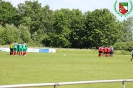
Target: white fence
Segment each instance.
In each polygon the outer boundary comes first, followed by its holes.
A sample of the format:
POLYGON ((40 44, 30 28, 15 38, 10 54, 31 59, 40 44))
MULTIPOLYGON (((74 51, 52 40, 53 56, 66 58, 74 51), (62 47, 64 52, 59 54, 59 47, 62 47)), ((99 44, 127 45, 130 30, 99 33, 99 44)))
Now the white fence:
MULTIPOLYGON (((29 48, 28 47, 27 52, 41 52, 45 53, 43 52, 48 53, 56 53, 56 49, 43 48, 38 49, 36 48, 29 48)), ((0 51, 10 52, 10 48, 8 47, 9 48, 5 47, 7 48, 1 48, 0 46, 0 51)))
POLYGON ((122 84, 122 88, 126 88, 125 83, 128 82, 133 82, 133 79, 121 79, 117 80, 103 80, 89 81, 84 81, 70 82, 66 82, 52 83, 45 83, 31 84, 23 84, 9 85, 0 85, 0 88, 18 88, 22 87, 20 88, 25 87, 38 87, 49 86, 53 86, 55 88, 59 87, 57 86, 68 85, 81 84, 88 84, 101 83, 110 83, 121 82, 122 84))

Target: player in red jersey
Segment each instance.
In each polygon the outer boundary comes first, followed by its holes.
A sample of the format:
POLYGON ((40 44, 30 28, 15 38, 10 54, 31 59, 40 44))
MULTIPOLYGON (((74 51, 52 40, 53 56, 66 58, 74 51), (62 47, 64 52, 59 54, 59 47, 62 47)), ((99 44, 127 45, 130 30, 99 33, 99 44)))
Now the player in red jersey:
POLYGON ((103 47, 99 47, 99 57, 102 56, 103 56, 103 47))
POLYGON ((108 47, 107 50, 107 56, 110 56, 110 47, 108 47))
POLYGON ((102 52, 103 52, 102 56, 105 56, 104 53, 105 46, 104 48, 103 46, 102 52))
POLYGON ((107 47, 105 47, 104 50, 104 56, 108 57, 107 56, 107 47))

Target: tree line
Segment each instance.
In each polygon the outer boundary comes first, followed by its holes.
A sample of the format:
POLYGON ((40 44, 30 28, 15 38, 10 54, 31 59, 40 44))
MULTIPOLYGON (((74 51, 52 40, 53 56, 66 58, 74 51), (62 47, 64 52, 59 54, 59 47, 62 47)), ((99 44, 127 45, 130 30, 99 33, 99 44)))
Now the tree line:
POLYGON ((132 36, 133 26, 133 17, 128 18, 123 21, 119 21, 114 14, 110 12, 111 11, 105 8, 103 9, 96 9, 93 11, 89 11, 89 10, 84 13, 82 13, 82 11, 78 9, 73 9, 71 10, 67 8, 62 8, 58 10, 51 10, 49 5, 42 6, 37 0, 31 1, 26 1, 23 3, 19 3, 17 7, 14 7, 11 2, 0 0, 0 14, 1 12, 0 19, 0 45, 10 44, 11 42, 16 41, 22 43, 20 42, 25 42, 29 44, 31 47, 32 45, 39 46, 57 47, 68 48, 97 48, 100 46, 110 46, 116 44, 115 46, 122 42, 128 42, 133 40, 132 36))

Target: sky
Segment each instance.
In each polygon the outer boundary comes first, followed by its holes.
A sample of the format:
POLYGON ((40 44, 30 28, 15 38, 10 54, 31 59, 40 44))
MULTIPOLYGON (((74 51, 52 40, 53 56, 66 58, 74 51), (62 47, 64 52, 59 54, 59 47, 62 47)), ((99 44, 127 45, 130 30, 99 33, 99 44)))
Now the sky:
MULTIPOLYGON (((118 12, 119 10, 119 2, 128 2, 128 10, 132 9, 131 8, 131 3, 129 2, 130 0, 118 0, 116 5, 114 5, 116 0, 39 0, 37 1, 43 5, 41 6, 49 5, 50 7, 50 9, 55 10, 63 8, 76 9, 78 9, 82 11, 83 13, 89 11, 94 11, 96 9, 101 9, 106 8, 110 10, 117 18, 118 20, 122 21, 127 18, 131 16, 133 16, 133 11, 125 17, 126 16, 122 16, 122 17, 118 14, 115 12, 114 7, 115 6, 118 12)), ((24 0, 6 0, 4 1, 8 1, 12 3, 14 5, 12 6, 18 7, 16 6, 20 3, 24 3, 26 1, 24 0)), ((133 4, 133 0, 130 1, 132 1, 133 4)), ((29 0, 32 1, 34 0, 29 0)))

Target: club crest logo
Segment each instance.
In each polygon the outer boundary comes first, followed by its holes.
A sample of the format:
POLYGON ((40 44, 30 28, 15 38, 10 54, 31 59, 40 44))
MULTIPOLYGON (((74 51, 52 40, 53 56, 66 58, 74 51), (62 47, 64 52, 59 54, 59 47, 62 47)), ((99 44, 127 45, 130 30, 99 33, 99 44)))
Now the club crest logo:
POLYGON ((114 6, 114 11, 122 17, 122 16, 126 16, 125 17, 132 12, 133 8, 133 2, 130 0, 128 1, 130 2, 118 2, 118 0, 116 0, 114 6), (118 12, 118 10, 119 10, 119 11, 118 12))

